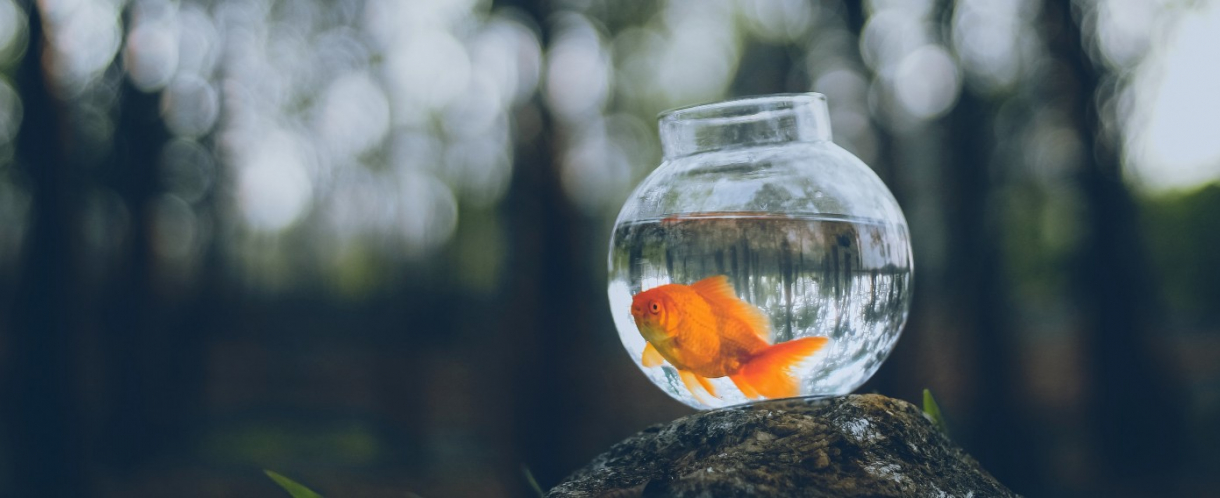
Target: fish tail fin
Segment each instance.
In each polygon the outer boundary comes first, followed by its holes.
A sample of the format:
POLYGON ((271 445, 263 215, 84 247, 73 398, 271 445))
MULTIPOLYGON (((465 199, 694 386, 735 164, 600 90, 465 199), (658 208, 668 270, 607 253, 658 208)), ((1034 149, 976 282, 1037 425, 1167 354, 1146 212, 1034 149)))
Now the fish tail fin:
POLYGON ((789 341, 770 346, 760 352, 743 365, 734 382, 740 381, 748 386, 756 393, 766 398, 780 398, 793 397, 799 395, 799 381, 792 369, 823 348, 828 341, 827 337, 808 337, 789 341))

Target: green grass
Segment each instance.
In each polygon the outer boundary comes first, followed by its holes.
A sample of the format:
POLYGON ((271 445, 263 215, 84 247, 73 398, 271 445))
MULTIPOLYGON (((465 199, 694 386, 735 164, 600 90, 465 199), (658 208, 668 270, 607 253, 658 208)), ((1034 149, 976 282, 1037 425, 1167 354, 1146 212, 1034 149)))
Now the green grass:
POLYGON ((532 473, 526 465, 522 464, 521 469, 526 482, 534 493, 540 498, 543 498, 545 494, 537 482, 532 473))
POLYGON ((263 470, 267 475, 294 498, 323 498, 321 495, 298 483, 278 473, 268 470, 263 470))
POLYGON ((936 402, 929 389, 923 389, 923 411, 931 420, 936 427, 945 435, 949 437, 949 432, 940 408, 936 402))

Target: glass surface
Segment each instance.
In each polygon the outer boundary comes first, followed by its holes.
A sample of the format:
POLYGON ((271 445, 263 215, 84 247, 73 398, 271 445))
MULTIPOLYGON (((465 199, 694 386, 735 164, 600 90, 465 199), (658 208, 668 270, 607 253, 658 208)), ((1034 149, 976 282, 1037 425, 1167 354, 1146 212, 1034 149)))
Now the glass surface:
POLYGON ((615 323, 628 354, 652 381, 676 399, 699 409, 726 406, 757 399, 848 394, 865 382, 888 356, 899 336, 909 308, 912 265, 907 224, 894 198, 875 174, 857 158, 831 142, 825 97, 814 93, 742 99, 664 112, 659 123, 665 161, 634 190, 615 223, 609 255, 609 300, 615 323))

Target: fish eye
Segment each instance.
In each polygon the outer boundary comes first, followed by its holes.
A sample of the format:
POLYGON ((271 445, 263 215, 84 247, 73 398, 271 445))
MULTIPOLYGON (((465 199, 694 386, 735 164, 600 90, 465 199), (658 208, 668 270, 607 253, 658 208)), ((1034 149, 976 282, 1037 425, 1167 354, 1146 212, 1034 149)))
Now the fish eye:
POLYGON ((650 308, 651 312, 655 314, 660 312, 660 307, 658 303, 654 301, 654 302, 650 303, 650 308))

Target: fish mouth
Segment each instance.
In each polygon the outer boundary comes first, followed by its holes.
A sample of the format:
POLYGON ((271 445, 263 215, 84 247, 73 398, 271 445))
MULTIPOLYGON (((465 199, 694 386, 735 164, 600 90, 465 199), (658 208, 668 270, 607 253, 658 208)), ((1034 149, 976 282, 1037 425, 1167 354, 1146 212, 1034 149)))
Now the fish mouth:
POLYGON ((636 322, 637 327, 642 337, 646 340, 655 344, 656 342, 665 339, 664 334, 659 328, 652 324, 650 324, 641 319, 637 319, 636 322))
POLYGON ((637 297, 636 299, 633 299, 633 303, 631 307, 631 311, 632 315, 638 319, 644 315, 645 306, 643 302, 637 297))

